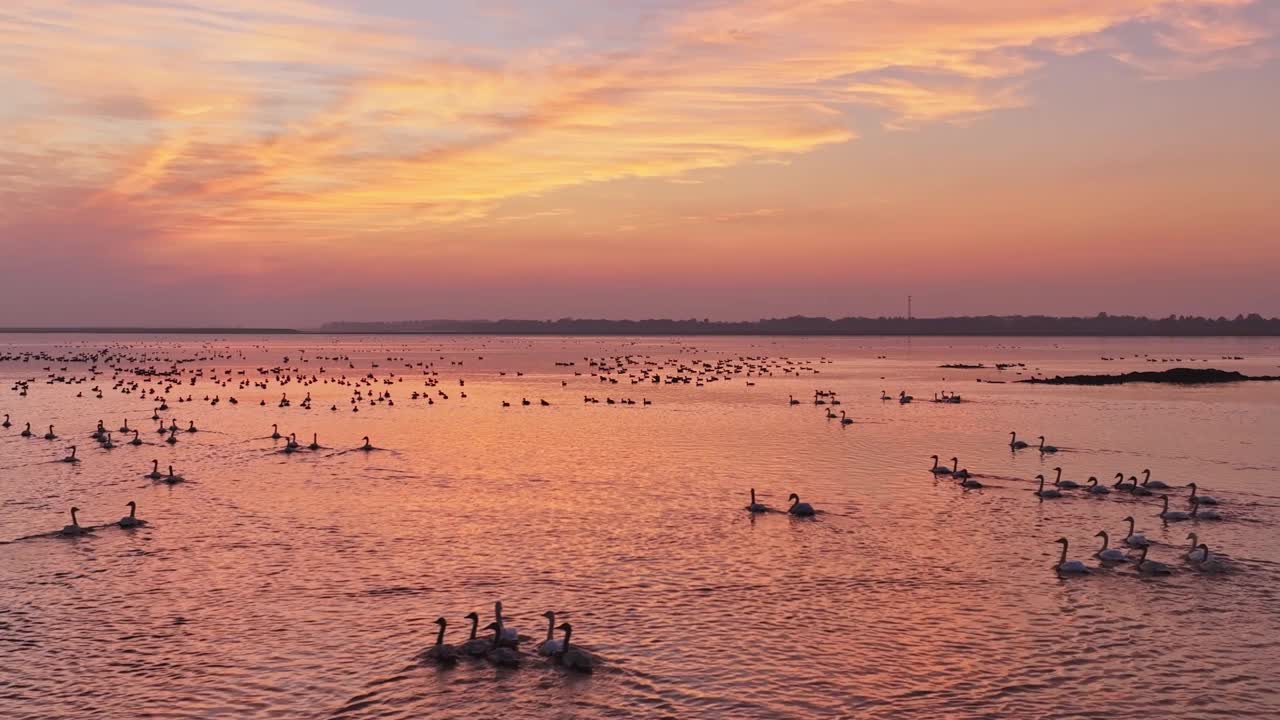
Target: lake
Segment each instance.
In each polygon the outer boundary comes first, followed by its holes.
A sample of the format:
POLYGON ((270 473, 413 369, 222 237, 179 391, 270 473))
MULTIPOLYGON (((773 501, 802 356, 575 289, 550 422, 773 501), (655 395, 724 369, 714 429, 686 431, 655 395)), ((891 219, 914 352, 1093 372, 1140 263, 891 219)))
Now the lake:
POLYGON ((477 717, 710 718, 1277 717, 1280 713, 1280 383, 1087 387, 1018 384, 1030 376, 1201 367, 1280 375, 1280 338, 920 338, 0 335, 0 411, 12 419, 0 442, 0 718, 473 718, 477 717), (447 619, 446 642, 465 642, 472 610, 488 625, 500 600, 507 625, 527 636, 518 669, 469 658, 444 668, 416 656, 435 642, 438 616, 447 619), (1146 496, 1064 490, 1061 498, 1040 500, 1034 477, 1144 477, 1173 486, 1146 496), (548 609, 603 663, 588 675, 556 666, 532 651, 547 631, 548 609), (1172 576, 1143 576, 1131 561, 1104 567, 1095 556, 1105 529, 1114 548, 1126 536, 1128 515, 1172 576), (1163 521, 1160 496, 1188 512, 1189 483, 1218 500, 1219 520, 1163 521), (984 487, 971 489, 930 471, 932 454, 967 469, 984 487), (1219 573, 1184 560, 1192 532, 1223 560, 1219 573), (1060 578, 1058 537, 1091 573, 1060 578), (786 514, 791 492, 818 510, 812 519, 786 514), (186 479, 176 485, 144 478, 154 462, 186 479), (116 528, 131 500, 147 526, 116 528), (73 505, 86 535, 61 537, 73 505), (113 450, 91 438, 99 420, 113 433, 113 450), (775 512, 747 513, 750 489, 775 512), (179 427, 171 445, 152 414, 179 427), (960 403, 930 402, 942 392, 960 394, 960 403), (1033 447, 1011 450, 1010 431, 1033 447), (292 433, 304 449, 283 452, 292 433), (1038 435, 1059 452, 1038 452, 1038 435))

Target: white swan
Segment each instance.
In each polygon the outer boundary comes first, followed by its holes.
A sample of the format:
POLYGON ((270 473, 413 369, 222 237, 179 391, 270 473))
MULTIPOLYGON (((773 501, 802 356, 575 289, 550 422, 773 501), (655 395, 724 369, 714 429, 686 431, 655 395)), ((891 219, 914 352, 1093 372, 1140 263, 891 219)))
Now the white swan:
POLYGON ((135 430, 133 432, 133 438, 129 442, 130 445, 135 446, 141 446, 143 443, 140 438, 139 431, 135 430))
POLYGON ((158 460, 153 460, 153 468, 151 472, 143 475, 145 477, 154 480, 159 480, 163 478, 163 474, 159 472, 158 467, 158 460))
POLYGON ((479 614, 472 612, 465 616, 465 618, 471 620, 472 624, 469 638, 460 648, 461 652, 469 656, 478 657, 485 655, 493 644, 487 639, 477 637, 479 614))
POLYGON ((501 645, 509 646, 513 648, 517 646, 520 640, 518 632, 513 628, 507 627, 503 618, 501 600, 495 603, 495 621, 499 628, 499 641, 501 645))
POLYGON ((1127 546, 1138 548, 1147 547, 1150 543, 1148 539, 1142 534, 1135 534, 1135 522, 1133 516, 1128 516, 1124 519, 1129 525, 1128 533, 1122 542, 1127 546))
POLYGON ((1144 478, 1142 486, 1153 489, 1168 489, 1172 487, 1168 484, 1158 480, 1152 481, 1150 478, 1151 472, 1148 468, 1143 470, 1144 478))
POLYGON ((1035 493, 1035 494, 1042 499, 1052 499, 1061 498, 1062 496, 1061 492, 1055 489, 1045 489, 1045 478, 1041 475, 1037 475, 1036 478, 1039 482, 1039 486, 1035 493))
POLYGON ((798 494, 792 493, 788 499, 792 503, 788 509, 788 513, 795 516, 806 517, 811 517, 817 513, 809 503, 801 503, 798 494))
POLYGON ((435 621, 439 628, 435 644, 430 648, 420 654, 419 659, 435 661, 440 664, 451 664, 457 661, 458 651, 454 646, 444 643, 444 636, 447 624, 442 616, 435 621))
POLYGON ((1222 516, 1215 510, 1210 509, 1206 510, 1201 510, 1199 500, 1197 499, 1192 501, 1192 509, 1190 515, 1191 520, 1221 520, 1222 516))
POLYGON ((1217 556, 1211 554, 1207 545, 1202 543, 1198 546, 1204 552, 1204 559, 1195 564, 1196 569, 1202 572, 1209 573, 1217 573, 1226 572, 1228 569, 1226 562, 1217 556))
POLYGON ((1107 486, 1099 484, 1097 478, 1091 475, 1089 479, 1088 491, 1090 494, 1099 495, 1109 494, 1112 491, 1107 486))
POLYGON ((849 425, 854 423, 854 420, 846 416, 846 413, 843 409, 840 413, 840 421, 842 425, 849 425))
POLYGON ((961 487, 968 489, 973 489, 982 488, 983 484, 979 481, 975 479, 971 479, 967 472, 961 471, 965 474, 953 474, 953 477, 957 479, 961 487))
POLYGON ((1038 449, 1043 454, 1054 453, 1058 452, 1058 448, 1050 445, 1046 445, 1044 436, 1039 436, 1040 443, 1038 449))
POLYGON ((1061 554, 1058 562, 1054 567, 1057 573, 1064 575, 1069 575, 1088 574, 1089 570, 1082 562, 1075 560, 1068 561, 1066 557, 1068 549, 1068 540, 1065 538, 1060 538, 1054 542, 1062 544, 1061 554))
POLYGON ((543 614, 548 620, 548 627, 545 640, 537 646, 537 651, 539 655, 546 656, 550 656, 562 651, 564 647, 563 641, 554 638, 555 624, 555 613, 552 611, 548 611, 543 614))
POLYGON ((950 460, 953 462, 952 475, 957 478, 963 479, 967 479, 971 477, 971 475, 967 469, 968 468, 962 469, 958 468, 958 458, 954 457, 950 460))
POLYGON ((72 521, 71 525, 66 525, 59 533, 64 536, 79 536, 87 533, 87 530, 78 525, 77 516, 79 508, 73 506, 70 510, 72 521))
POLYGON ((139 527, 146 524, 145 521, 141 520, 136 517, 136 504, 133 500, 126 504, 130 509, 129 515, 120 519, 117 523, 121 528, 132 528, 139 527))
POLYGON ((371 444, 368 436, 366 436, 362 438, 363 440, 363 445, 359 449, 363 451, 371 451, 375 449, 371 444))
POLYGON ((1055 487, 1062 489, 1077 489, 1081 487, 1080 484, 1074 481, 1061 479, 1062 471, 1061 467, 1055 467, 1056 477, 1054 483, 1055 487))
POLYGON ((168 468, 168 475, 163 478, 163 482, 170 484, 177 484, 185 481, 184 477, 175 475, 171 464, 168 468))
POLYGON ((48 432, 44 435, 44 439, 48 440, 52 440, 57 439, 57 435, 53 433, 54 426, 50 424, 48 432))
POLYGON ((70 446, 69 448, 71 455, 64 457, 61 461, 65 463, 77 463, 81 461, 76 457, 76 446, 70 446))
POLYGON ((1195 563, 1201 562, 1207 558, 1207 546, 1203 550, 1200 546, 1196 533, 1189 533, 1186 538, 1190 541, 1190 549, 1184 554, 1184 558, 1188 561, 1195 563))
POLYGON ((504 667, 516 667, 520 664, 521 656, 517 650, 499 644, 499 637, 501 629, 499 624, 495 622, 489 624, 485 629, 494 631, 494 635, 485 656, 489 660, 495 664, 504 667))
POLYGON ((1163 503, 1163 508, 1159 515, 1164 521, 1180 521, 1189 519, 1189 513, 1182 511, 1169 511, 1169 498, 1167 495, 1162 497, 1163 503))
POLYGON ((573 627, 568 623, 564 623, 557 627, 565 632, 563 647, 554 657, 557 664, 579 672, 591 672, 600 661, 595 656, 577 647, 571 645, 570 640, 573 627))
POLYGON ((281 439, 282 435, 279 433, 277 424, 272 424, 273 432, 269 437, 274 440, 281 439))
POLYGON ((752 488, 750 492, 751 499, 750 504, 745 508, 752 513, 760 513, 767 512, 768 508, 764 505, 757 502, 754 488, 752 488))
POLYGON ((952 469, 942 465, 939 465, 939 457, 936 455, 932 455, 933 465, 930 470, 934 475, 948 475, 952 473, 952 469))
POLYGON ((1028 444, 1023 441, 1017 440, 1015 431, 1010 431, 1011 439, 1009 444, 1011 448, 1015 450, 1028 448, 1028 444))
POLYGON ((1101 537, 1103 541, 1102 548, 1094 555, 1100 559, 1107 562, 1122 562, 1126 560, 1126 555, 1122 550, 1114 548, 1109 548, 1109 537, 1107 531, 1099 531, 1094 537, 1101 537))
POLYGON ((318 442, 318 433, 313 433, 313 438, 312 442, 308 445, 308 449, 315 451, 321 449, 321 447, 318 442))
POLYGON ((1198 487, 1196 483, 1194 482, 1187 484, 1191 491, 1190 499, 1193 504, 1197 502, 1203 505, 1219 505, 1219 500, 1211 496, 1197 495, 1198 487))
POLYGON ((1173 574, 1172 569, 1166 564, 1156 561, 1147 559, 1147 555, 1149 548, 1145 546, 1141 548, 1140 555, 1137 560, 1137 568, 1140 574, 1151 576, 1158 575, 1169 575, 1173 574))

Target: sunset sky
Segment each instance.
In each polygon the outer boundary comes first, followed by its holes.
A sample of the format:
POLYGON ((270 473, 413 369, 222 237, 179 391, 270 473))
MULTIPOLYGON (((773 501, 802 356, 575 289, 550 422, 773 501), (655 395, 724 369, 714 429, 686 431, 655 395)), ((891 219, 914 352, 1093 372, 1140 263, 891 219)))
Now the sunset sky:
POLYGON ((675 316, 738 319, 795 314, 870 315, 902 313, 909 293, 918 314, 1011 313, 1280 314, 1280 0, 627 0, 472 0, 255 0, 170 1, 6 0, 0 17, 0 324, 311 324, 340 319, 675 316))

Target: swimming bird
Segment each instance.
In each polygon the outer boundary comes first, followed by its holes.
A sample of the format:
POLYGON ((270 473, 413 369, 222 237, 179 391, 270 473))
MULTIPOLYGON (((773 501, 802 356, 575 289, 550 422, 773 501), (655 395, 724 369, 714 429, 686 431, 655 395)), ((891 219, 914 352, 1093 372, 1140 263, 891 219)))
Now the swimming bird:
POLYGON ((164 477, 158 470, 158 460, 153 460, 153 468, 151 472, 143 475, 143 477, 148 478, 154 480, 159 480, 164 477))
POLYGON ((127 418, 126 418, 123 423, 119 428, 119 432, 124 433, 128 433, 133 431, 130 427, 129 429, 127 418))
POLYGON ((1190 517, 1188 513, 1183 511, 1169 511, 1169 498, 1167 495, 1162 497, 1163 503, 1163 508, 1159 515, 1164 521, 1177 521, 1186 520, 1190 517))
POLYGON ((1057 447, 1050 445, 1046 445, 1044 436, 1039 436, 1040 443, 1038 449, 1042 454, 1055 453, 1059 451, 1057 447))
POLYGON ((570 644, 572 626, 568 623, 564 623, 557 627, 565 632, 563 647, 554 657, 557 664, 575 671, 588 673, 592 671, 598 661, 594 656, 570 644))
POLYGON ((1145 469, 1141 472, 1145 475, 1141 486, 1153 489, 1168 489, 1172 487, 1168 484, 1158 480, 1150 480, 1151 471, 1149 469, 1145 469))
POLYGON ((1107 562, 1123 562, 1126 558, 1125 553, 1121 550, 1113 548, 1109 548, 1109 537, 1107 531, 1099 531, 1094 537, 1101 537, 1103 541, 1102 548, 1094 555, 1100 559, 1107 562))
POLYGON ((809 517, 813 516, 817 513, 809 503, 801 503, 798 494, 792 493, 788 498, 792 503, 788 510, 791 515, 803 517, 809 517))
POLYGON ((79 536, 87 533, 87 530, 78 525, 77 516, 79 508, 73 506, 70 510, 72 521, 71 525, 66 525, 59 533, 64 536, 79 536))
POLYGON ((433 646, 420 654, 418 659, 431 660, 443 665, 455 663, 458 657, 458 651, 454 646, 444 643, 444 636, 447 624, 445 618, 441 617, 434 621, 439 627, 436 642, 433 646))
POLYGON ((1135 534, 1135 522, 1133 516, 1128 516, 1123 519, 1129 524, 1128 533, 1122 542, 1127 546, 1138 548, 1147 547, 1150 543, 1148 539, 1142 534, 1135 534))
POLYGON ((545 640, 537 646, 537 651, 539 655, 546 656, 550 656, 562 651, 564 647, 563 641, 554 638, 555 624, 555 613, 549 610, 543 614, 548 620, 548 626, 545 640))
POLYGON ((47 440, 53 440, 57 439, 57 435, 55 435, 53 431, 55 426, 50 425, 47 433, 43 437, 47 440))
POLYGON ((359 449, 363 451, 371 451, 375 449, 370 443, 369 437, 365 436, 363 439, 363 445, 359 449))
POLYGON ((958 468, 958 457, 954 457, 950 459, 953 462, 952 475, 957 478, 963 479, 967 479, 971 477, 971 475, 967 469, 962 469, 958 468))
POLYGON ((315 450, 322 449, 318 442, 318 434, 313 432, 313 440, 308 446, 309 449, 314 451, 315 450))
POLYGON ((1090 475, 1088 487, 1088 493, 1096 495, 1104 495, 1110 493, 1110 488, 1104 485, 1100 485, 1096 477, 1090 475))
POLYGON ((494 609, 495 615, 495 621, 499 627, 499 638, 500 644, 514 648, 517 646, 520 640, 518 632, 513 628, 507 627, 503 618, 501 601, 496 601, 494 609))
POLYGON ((1139 573, 1147 576, 1168 575, 1174 574, 1172 570, 1167 564, 1156 561, 1147 559, 1148 547, 1145 546, 1141 548, 1140 554, 1137 560, 1137 568, 1139 573))
POLYGON ((77 463, 81 461, 76 457, 76 446, 70 446, 69 449, 71 454, 63 458, 61 462, 68 463, 77 463))
POLYGON ((767 512, 768 508, 764 505, 757 502, 754 488, 752 488, 750 492, 751 499, 750 504, 745 508, 752 513, 760 513, 767 512))
POLYGON ((23 437, 31 437, 33 434, 30 427, 30 423, 27 422, 24 430, 19 433, 23 437))
POLYGON ((101 442, 101 447, 104 449, 114 449, 115 445, 112 439, 111 433, 107 432, 104 438, 101 442))
POLYGON ((1062 470, 1060 467, 1055 467, 1056 477, 1054 483, 1055 487, 1062 489, 1077 489, 1081 487, 1080 484, 1070 480, 1061 480, 1062 470))
POLYGON ((1011 439, 1009 444, 1011 448, 1015 450, 1024 449, 1028 447, 1028 444, 1023 441, 1017 440, 1015 431, 1010 431, 1011 439))
POLYGON ((793 395, 789 395, 789 405, 796 405, 800 404, 800 401, 796 400, 793 395))
POLYGON ((126 504, 130 509, 129 515, 120 519, 117 523, 121 528, 132 528, 139 527, 146 524, 145 521, 136 518, 136 504, 133 500, 126 504))
POLYGON ((983 484, 979 481, 975 479, 971 479, 967 471, 961 471, 961 473, 953 473, 953 477, 957 479, 962 488, 971 489, 982 488, 983 484))
POLYGON ((1188 533, 1187 538, 1190 542, 1190 549, 1184 554, 1184 558, 1190 562, 1197 563, 1203 561, 1207 556, 1207 549, 1201 549, 1196 533, 1188 533))
POLYGON ((296 433, 291 433, 288 438, 286 445, 286 449, 297 450, 300 446, 296 439, 296 433))
POLYGON ((7 429, 7 428, 11 427, 10 417, 9 414, 5 414, 3 422, 0 422, 0 427, 7 429))
POLYGON ((1091 571, 1081 562, 1077 560, 1067 560, 1068 542, 1067 538, 1059 538, 1055 542, 1060 543, 1062 547, 1059 561, 1055 564, 1054 568, 1057 573, 1061 575, 1072 575, 1087 574, 1091 571))
POLYGON ((948 475, 952 473, 952 469, 943 465, 939 465, 939 457, 936 455, 932 455, 933 465, 930 470, 934 475, 948 475))
POLYGON ((854 423, 854 421, 846 416, 846 411, 842 410, 840 413, 840 420, 842 425, 849 425, 854 423))
POLYGON ((491 642, 484 638, 477 637, 477 633, 479 617, 478 613, 472 612, 465 616, 465 618, 471 620, 472 624, 469 639, 461 646, 460 651, 464 654, 474 657, 480 657, 485 655, 491 647, 491 642))
POLYGON ((1039 486, 1035 493, 1035 494, 1042 499, 1054 499, 1062 497, 1062 493, 1056 489, 1045 489, 1045 479, 1043 475, 1037 475, 1036 478, 1039 482, 1039 486))
POLYGON ((144 443, 140 439, 139 431, 135 430, 133 431, 134 437, 127 443, 133 446, 140 446, 144 443))
POLYGON ((163 481, 169 484, 177 484, 185 481, 184 477, 175 475, 172 464, 168 468, 168 475, 163 478, 163 481))
POLYGON ((1220 558, 1211 554, 1207 545, 1202 543, 1198 546, 1204 554, 1204 559, 1195 564, 1196 569, 1202 572, 1209 573, 1217 573, 1224 572, 1228 569, 1226 563, 1220 558))
POLYGON ((1117 473, 1116 477, 1119 478, 1114 488, 1125 491, 1136 496, 1149 496, 1153 494, 1151 490, 1140 485, 1135 476, 1130 476, 1128 485, 1124 484, 1123 473, 1117 473))
POLYGON ((1222 520, 1221 515, 1216 511, 1211 509, 1205 510, 1200 510, 1200 501, 1198 499, 1191 501, 1192 509, 1189 517, 1194 520, 1222 520))
POLYGON ((1216 505, 1220 504, 1218 500, 1211 496, 1197 495, 1198 489, 1197 483, 1194 482, 1187 484, 1191 491, 1190 500, 1193 504, 1198 502, 1199 504, 1206 505, 1216 505))
POLYGON ((273 432, 269 437, 276 440, 281 439, 282 435, 279 433, 277 424, 272 424, 273 432))
POLYGON ((178 441, 176 434, 177 430, 172 430, 169 434, 165 441, 168 444, 176 444, 178 441))
POLYGON ((499 644, 500 624, 496 622, 488 624, 485 629, 494 631, 493 638, 485 657, 496 665, 504 667, 517 667, 520 663, 521 656, 519 652, 512 648, 499 644))

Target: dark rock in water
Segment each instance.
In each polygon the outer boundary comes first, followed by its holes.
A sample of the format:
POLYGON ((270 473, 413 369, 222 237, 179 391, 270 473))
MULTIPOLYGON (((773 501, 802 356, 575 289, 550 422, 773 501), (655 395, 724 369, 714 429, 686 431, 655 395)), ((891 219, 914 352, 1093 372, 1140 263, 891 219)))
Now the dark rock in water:
POLYGON ((1018 381, 1024 383, 1062 385, 1115 385, 1129 383, 1152 383, 1194 385, 1255 381, 1280 381, 1280 376, 1248 376, 1236 371, 1227 371, 1215 369, 1176 368, 1158 372, 1133 372, 1110 375, 1090 375, 1056 376, 1052 378, 1035 378, 1018 381))

